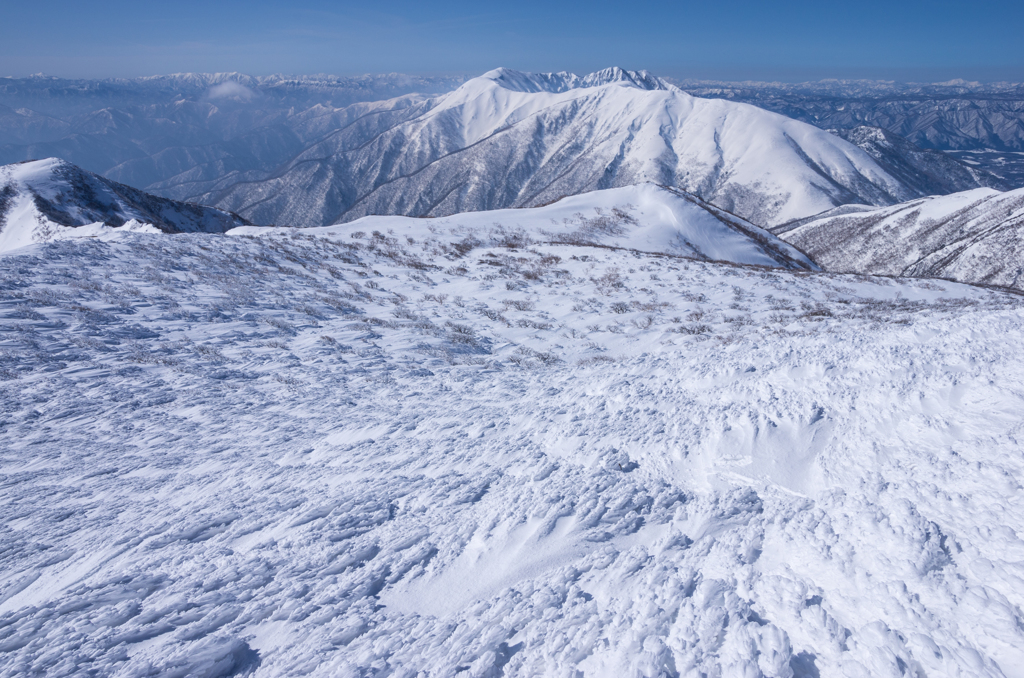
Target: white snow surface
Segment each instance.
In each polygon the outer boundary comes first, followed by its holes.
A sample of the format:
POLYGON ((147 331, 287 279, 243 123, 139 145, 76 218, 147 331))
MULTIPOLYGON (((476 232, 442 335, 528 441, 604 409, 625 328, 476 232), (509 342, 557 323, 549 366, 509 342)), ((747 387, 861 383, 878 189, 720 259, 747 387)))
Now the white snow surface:
MULTIPOLYGON (((1019 347, 1024 308, 1018 295, 947 282, 864 277, 700 261, 642 249, 510 239, 516 212, 506 212, 506 227, 467 243, 468 221, 366 220, 367 228, 246 231, 230 235, 133 233, 32 245, 0 257, 0 675, 254 676, 1017 676, 1024 675, 1023 359, 1019 347)), ((635 209, 662 205, 657 193, 641 187, 635 209)))
MULTIPOLYGON (((389 235, 401 238, 421 237, 425 230, 450 242, 497 240, 511 243, 533 241, 599 245, 708 260, 764 266, 816 269, 816 265, 799 250, 759 227, 684 192, 651 184, 603 190, 565 198, 543 207, 470 212, 442 218, 415 218, 396 216, 368 216, 355 221, 311 230, 318 235, 343 238, 355 233, 388 231, 389 235)), ((228 231, 232 235, 286 234, 294 229, 247 226, 228 231)))
POLYGON ((151 224, 130 220, 121 226, 115 227, 99 222, 93 223, 78 227, 67 227, 53 222, 38 213, 30 201, 23 201, 17 207, 4 230, 0 232, 0 252, 5 252, 36 244, 72 238, 101 238, 115 236, 122 233, 133 232, 160 233, 161 231, 151 224))

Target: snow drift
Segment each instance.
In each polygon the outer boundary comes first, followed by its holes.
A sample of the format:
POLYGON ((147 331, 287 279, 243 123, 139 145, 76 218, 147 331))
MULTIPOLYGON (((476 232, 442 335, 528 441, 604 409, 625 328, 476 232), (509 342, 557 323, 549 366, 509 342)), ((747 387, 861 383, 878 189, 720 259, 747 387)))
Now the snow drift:
MULTIPOLYGON (((469 221, 368 219, 358 228, 238 230, 229 234, 139 234, 38 244, 0 255, 0 667, 2 675, 396 675, 771 676, 1016 676, 1024 664, 1021 485, 1024 361, 1014 341, 1023 326, 1020 296, 943 281, 899 280, 714 263, 598 242, 519 239, 512 212, 468 243, 469 221)), ((638 212, 690 210, 645 187, 631 197, 638 212)), ((668 214, 647 232, 654 240, 670 232, 668 214)), ((577 234, 580 224, 556 226, 550 230, 577 234)))

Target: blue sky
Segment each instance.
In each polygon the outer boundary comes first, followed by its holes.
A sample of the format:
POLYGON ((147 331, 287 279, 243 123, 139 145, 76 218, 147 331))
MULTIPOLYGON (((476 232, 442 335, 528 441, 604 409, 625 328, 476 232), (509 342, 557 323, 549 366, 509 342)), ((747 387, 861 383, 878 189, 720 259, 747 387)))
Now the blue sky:
POLYGON ((999 0, 909 2, 756 2, 749 0, 560 3, 531 0, 507 3, 486 3, 455 0, 432 2, 212 1, 145 2, 38 0, 6 4, 0 23, 0 75, 22 76, 37 72, 67 77, 136 76, 188 71, 239 71, 255 75, 274 73, 350 75, 373 72, 478 74, 499 65, 526 70, 588 72, 611 65, 647 69, 662 75, 685 78, 805 80, 832 77, 934 81, 958 78, 985 80, 1024 79, 1024 3, 999 0))

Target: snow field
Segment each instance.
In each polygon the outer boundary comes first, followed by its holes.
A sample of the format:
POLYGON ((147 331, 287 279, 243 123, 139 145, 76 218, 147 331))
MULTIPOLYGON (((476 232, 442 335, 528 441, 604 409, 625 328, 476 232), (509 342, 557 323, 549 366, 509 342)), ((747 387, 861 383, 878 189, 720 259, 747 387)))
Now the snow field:
POLYGON ((231 236, 130 234, 33 246, 0 257, 1 484, 0 671, 5 675, 632 675, 784 676, 1021 675, 1024 513, 1020 509, 1022 383, 1020 298, 948 282, 818 274, 707 262, 602 245, 544 244, 531 232, 480 231, 471 243, 458 225, 406 235, 403 219, 378 230, 256 231, 231 236))

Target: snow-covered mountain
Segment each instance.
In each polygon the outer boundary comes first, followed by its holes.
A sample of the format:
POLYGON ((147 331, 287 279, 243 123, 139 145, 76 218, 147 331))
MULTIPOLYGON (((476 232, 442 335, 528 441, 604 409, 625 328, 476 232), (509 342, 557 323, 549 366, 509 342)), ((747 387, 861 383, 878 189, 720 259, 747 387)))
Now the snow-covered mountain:
POLYGON ((0 674, 63 676, 699 676, 970 676, 1007 678, 1024 666, 1021 484, 1024 357, 1014 341, 1024 326, 1020 295, 944 281, 898 280, 694 260, 677 253, 765 258, 765 252, 702 206, 660 189, 641 187, 573 197, 543 208, 429 220, 379 216, 323 229, 241 228, 228 234, 133 234, 35 244, 0 257, 0 674))
POLYGON ((1005 190, 1011 188, 1009 182, 985 170, 973 167, 939 151, 920 148, 901 136, 877 127, 860 126, 850 129, 834 129, 829 131, 863 149, 877 161, 885 170, 922 195, 940 195, 958 192, 966 186, 984 187, 1005 190))
POLYGON ((51 158, 0 167, 0 251, 15 249, 29 244, 67 237, 81 237, 98 235, 120 228, 135 230, 144 228, 172 233, 185 232, 221 233, 249 222, 235 214, 214 208, 160 198, 85 171, 60 159, 51 158))
POLYGON ((719 98, 745 102, 826 128, 850 129, 860 126, 876 126, 904 137, 920 147, 943 150, 979 150, 1024 151, 1024 84, 1007 82, 993 83, 968 82, 961 80, 930 84, 856 80, 824 80, 804 83, 751 82, 678 81, 680 87, 696 96, 719 98))
POLYGON ((1005 180, 1010 188, 1024 187, 1024 83, 981 83, 958 80, 942 83, 924 84, 853 80, 825 80, 807 83, 678 81, 680 88, 694 95, 749 103, 827 129, 852 129, 863 126, 877 127, 904 138, 919 148, 940 150, 969 166, 990 171, 1005 180))
MULTIPOLYGON (((744 215, 767 222, 778 206, 759 204, 769 190, 784 189, 771 200, 794 203, 804 200, 823 210, 839 200, 878 203, 922 195, 920 186, 940 174, 953 192, 992 184, 990 179, 972 177, 966 166, 926 162, 931 179, 912 178, 910 187, 860 186, 863 158, 845 170, 817 156, 791 137, 774 130, 770 148, 755 145, 745 158, 733 158, 751 114, 738 114, 735 106, 696 102, 664 104, 660 113, 656 97, 680 98, 667 83, 648 74, 611 69, 588 76, 505 73, 498 86, 524 99, 562 98, 552 111, 535 110, 532 122, 508 111, 476 109, 467 99, 461 103, 479 115, 497 116, 488 139, 472 136, 481 148, 467 148, 467 133, 451 115, 461 97, 486 96, 487 75, 457 93, 446 94, 463 82, 462 78, 422 78, 394 74, 353 78, 325 76, 255 78, 240 74, 186 74, 129 80, 73 81, 52 78, 0 79, 0 163, 55 155, 111 179, 166 197, 240 209, 256 222, 320 225, 374 211, 423 209, 394 196, 400 185, 426 181, 433 201, 458 203, 458 210, 521 206, 547 185, 549 198, 650 179, 727 203, 744 215), (786 172, 807 163, 820 187, 810 189, 811 196, 786 196, 786 181, 772 181, 748 194, 742 187, 764 179, 757 169, 749 176, 731 177, 733 159, 750 168, 777 147, 789 156, 786 172), (535 121, 542 139, 531 139, 526 158, 508 151, 535 121), (322 209, 284 194, 307 191, 308 185, 326 197, 322 209), (717 150, 715 116, 728 120, 729 149, 717 150), (466 198, 457 190, 442 199, 437 193, 459 180, 478 182, 466 198), (632 96, 592 96, 609 83, 635 90, 632 96), (378 166, 357 154, 361 147, 389 153, 378 166), (419 124, 434 109, 439 130, 419 124), (389 170, 398 166, 423 178, 404 177, 389 170), (463 161, 479 168, 469 174, 457 165, 463 161), (553 145, 576 134, 581 138, 561 146, 553 145), (623 130, 619 138, 606 133, 608 129, 623 130), (500 133, 502 124, 516 127, 500 133)), ((916 168, 923 154, 911 145, 891 144, 886 153, 898 171, 916 168)), ((972 156, 964 162, 990 164, 972 156)), ((765 130, 755 125, 750 132, 762 135, 765 130)), ((513 108, 521 104, 499 97, 513 108)))
POLYGON ((415 116, 397 123, 376 119, 344 128, 301 153, 266 180, 247 183, 230 176, 220 182, 225 188, 200 195, 200 201, 220 205, 263 223, 273 218, 290 225, 320 224, 372 214, 441 215, 467 211, 541 204, 565 195, 649 181, 680 188, 760 224, 775 224, 811 215, 843 203, 891 204, 920 194, 884 170, 865 151, 817 128, 745 104, 695 98, 646 73, 610 69, 584 77, 567 74, 531 74, 499 69, 469 81, 448 95, 423 103, 415 116))
POLYGON ((973 283, 982 283, 1024 289, 1024 189, 1002 193, 989 189, 979 189, 950 195, 930 197, 884 208, 849 206, 775 229, 781 237, 800 248, 828 271, 889 275, 943 278, 973 283))

